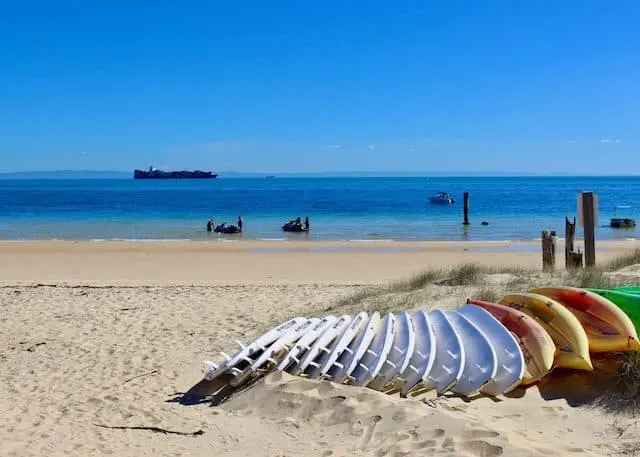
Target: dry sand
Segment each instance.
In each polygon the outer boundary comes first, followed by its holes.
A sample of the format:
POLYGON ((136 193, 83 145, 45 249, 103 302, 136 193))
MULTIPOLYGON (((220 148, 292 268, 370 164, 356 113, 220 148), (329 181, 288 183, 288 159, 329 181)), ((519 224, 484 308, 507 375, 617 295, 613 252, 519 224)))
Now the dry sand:
MULTIPOLYGON (((468 262, 538 265, 539 252, 483 252, 484 244, 416 244, 419 251, 377 251, 354 245, 359 251, 307 252, 312 245, 285 245, 294 252, 255 252, 261 243, 200 244, 90 243, 41 242, 0 244, 0 365, 0 456, 162 455, 297 456, 362 455, 575 456, 610 455, 634 451, 638 430, 633 419, 611 416, 582 404, 595 382, 579 374, 569 374, 574 383, 566 384, 567 376, 496 401, 487 398, 471 401, 428 394, 413 400, 367 390, 274 373, 221 406, 183 406, 173 400, 202 377, 204 360, 213 358, 219 350, 233 350, 233 339, 249 341, 264 330, 294 315, 319 314, 336 299, 357 290, 355 284, 376 282, 408 275, 422 268, 468 262), (205 432, 194 437, 135 429, 112 429, 103 427, 157 427, 178 432, 205 432)), ((630 243, 604 244, 599 259, 629 250, 630 243)), ((417 306, 428 308, 441 302, 427 299, 417 306)))

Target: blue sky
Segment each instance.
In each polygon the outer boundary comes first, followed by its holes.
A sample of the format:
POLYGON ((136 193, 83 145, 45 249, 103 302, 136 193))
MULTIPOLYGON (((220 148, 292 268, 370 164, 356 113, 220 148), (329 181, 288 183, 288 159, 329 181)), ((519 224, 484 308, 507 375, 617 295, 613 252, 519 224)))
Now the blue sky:
POLYGON ((102 1, 72 0, 62 1, 2 0, 0 8, 0 171, 70 169, 127 170, 149 166, 251 171, 507 171, 602 173, 635 173, 640 167, 640 1, 408 1, 402 2, 350 1, 252 1, 238 2, 102 1))

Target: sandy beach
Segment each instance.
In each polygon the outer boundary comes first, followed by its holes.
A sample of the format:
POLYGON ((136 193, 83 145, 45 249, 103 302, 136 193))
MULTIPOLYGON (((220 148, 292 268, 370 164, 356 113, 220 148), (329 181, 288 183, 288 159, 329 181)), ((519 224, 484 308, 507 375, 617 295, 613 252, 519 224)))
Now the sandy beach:
MULTIPOLYGON (((394 241, 346 242, 282 241, 229 241, 212 242, 170 242, 12 241, 0 242, 0 280, 8 284, 42 282, 78 284, 84 282, 115 284, 251 284, 368 284, 403 278, 423 270, 472 263, 494 266, 515 264, 538 269, 541 265, 541 242, 502 241, 490 242, 406 242, 394 241)), ((605 261, 640 247, 640 241, 598 241, 598 261, 605 261)), ((564 245, 560 239, 557 244, 557 263, 559 268, 564 265, 564 245)))
MULTIPOLYGON (((217 359, 218 350, 233 351, 236 338, 246 343, 268 328, 295 315, 322 315, 340 299, 368 285, 402 278, 428 268, 439 268, 473 262, 488 265, 518 265, 539 269, 541 258, 539 243, 398 243, 230 242, 226 243, 26 242, 0 242, 0 456, 74 456, 97 455, 139 456, 210 455, 247 456, 457 455, 470 456, 583 456, 614 455, 634 449, 638 427, 632 419, 607 413, 590 405, 594 380, 577 372, 497 400, 486 398, 470 401, 432 394, 406 399, 368 390, 274 373, 221 406, 183 406, 174 400, 202 377, 204 360, 217 359), (172 432, 167 433, 126 427, 155 427, 172 432)), ((413 306, 420 308, 460 305, 469 289, 445 287, 413 306)), ((603 261, 637 248, 634 241, 598 243, 598 260, 603 261)), ((558 245, 558 267, 562 267, 562 242, 558 245)))

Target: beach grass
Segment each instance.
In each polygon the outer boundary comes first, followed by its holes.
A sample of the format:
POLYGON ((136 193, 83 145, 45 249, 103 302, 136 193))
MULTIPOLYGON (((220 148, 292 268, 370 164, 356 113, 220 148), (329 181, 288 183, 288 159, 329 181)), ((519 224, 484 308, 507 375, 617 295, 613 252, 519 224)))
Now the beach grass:
POLYGON ((495 288, 491 287, 483 287, 474 294, 474 298, 478 300, 487 302, 496 303, 501 299, 501 295, 495 288))
POLYGON ((440 295, 447 287, 449 293, 454 293, 450 288, 469 287, 473 290, 468 291, 472 298, 488 301, 498 301, 503 294, 514 292, 525 292, 531 288, 543 285, 564 285, 583 288, 610 288, 620 286, 624 283, 611 274, 623 268, 640 263, 640 249, 628 253, 596 267, 566 271, 544 272, 534 269, 511 265, 493 267, 472 263, 464 264, 447 269, 427 269, 408 278, 380 285, 367 286, 354 293, 341 298, 323 310, 353 310, 359 307, 363 310, 384 312, 402 309, 409 309, 431 295, 439 296, 434 289, 441 288, 440 295), (494 276, 503 276, 505 281, 496 281, 494 276))
POLYGON ((603 386, 603 390, 601 395, 595 399, 592 406, 603 410, 611 414, 627 416, 637 416, 640 412, 640 352, 633 351, 619 354, 621 358, 621 362, 615 374, 614 380, 603 386))

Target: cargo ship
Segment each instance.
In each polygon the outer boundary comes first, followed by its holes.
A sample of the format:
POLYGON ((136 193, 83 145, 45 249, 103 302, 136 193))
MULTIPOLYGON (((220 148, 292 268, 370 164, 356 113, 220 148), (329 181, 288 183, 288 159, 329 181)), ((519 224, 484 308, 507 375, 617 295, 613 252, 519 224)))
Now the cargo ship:
POLYGON ((135 179, 214 179, 218 176, 215 172, 198 170, 190 171, 185 170, 175 171, 164 171, 156 169, 152 166, 147 170, 143 170, 135 169, 133 177, 135 179))

